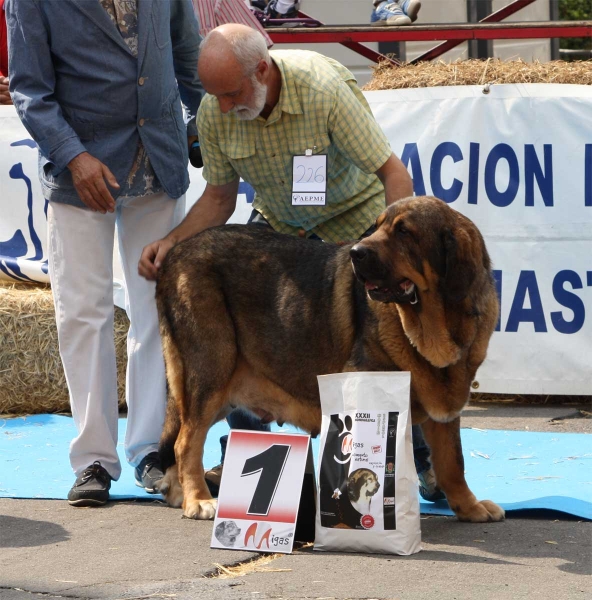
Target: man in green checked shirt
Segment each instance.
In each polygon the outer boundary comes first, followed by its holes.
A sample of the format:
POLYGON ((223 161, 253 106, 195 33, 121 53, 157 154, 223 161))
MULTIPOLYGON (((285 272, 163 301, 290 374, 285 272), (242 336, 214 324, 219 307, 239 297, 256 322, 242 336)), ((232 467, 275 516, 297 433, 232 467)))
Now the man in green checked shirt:
MULTIPOLYGON (((182 222, 165 237, 144 248, 139 264, 139 274, 153 281, 166 254, 174 245, 210 227, 225 224, 235 210, 240 177, 256 191, 250 223, 268 226, 279 232, 335 243, 358 239, 370 233, 376 219, 386 206, 399 199, 413 195, 412 181, 402 162, 392 153, 389 143, 373 115, 351 72, 334 60, 313 52, 296 50, 269 51, 261 33, 244 25, 227 24, 210 31, 201 44, 198 69, 201 82, 208 95, 203 98, 198 112, 197 123, 204 165, 203 174, 208 186, 182 222)), ((235 411, 228 418, 231 427, 264 429, 258 422, 235 411)), ((431 477, 426 447, 425 460, 418 470, 431 477)), ((442 494, 433 483, 426 496, 442 494)))

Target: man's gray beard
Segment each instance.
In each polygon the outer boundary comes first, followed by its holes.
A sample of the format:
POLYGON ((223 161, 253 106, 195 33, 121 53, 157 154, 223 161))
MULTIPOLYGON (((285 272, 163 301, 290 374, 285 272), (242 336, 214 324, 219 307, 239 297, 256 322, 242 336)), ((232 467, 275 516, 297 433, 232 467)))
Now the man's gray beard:
POLYGON ((236 106, 231 110, 241 120, 253 120, 258 117, 264 108, 267 94, 267 86, 259 82, 254 74, 251 79, 251 81, 253 88, 253 102, 252 106, 242 105, 236 106))

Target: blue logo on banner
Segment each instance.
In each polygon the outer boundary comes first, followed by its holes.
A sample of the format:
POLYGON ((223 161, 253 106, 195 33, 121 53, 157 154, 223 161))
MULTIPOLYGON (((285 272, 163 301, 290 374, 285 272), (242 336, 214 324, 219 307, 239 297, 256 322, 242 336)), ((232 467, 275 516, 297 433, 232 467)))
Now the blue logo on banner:
POLYGON ((246 194, 246 200, 248 204, 252 204, 254 199, 255 193, 253 187, 248 183, 242 180, 239 183, 238 194, 246 194))
MULTIPOLYGON (((30 252, 29 245, 21 229, 17 229, 9 240, 0 240, 0 270, 9 277, 21 281, 35 281, 22 272, 21 268, 23 260, 33 262, 41 262, 41 271, 47 275, 48 270, 47 259, 43 260, 43 248, 35 227, 33 217, 33 192, 30 178, 24 173, 22 163, 16 163, 9 170, 9 178, 17 180, 23 180, 27 189, 27 208, 28 212, 27 225, 28 232, 34 255, 24 259, 30 252)), ((10 143, 12 147, 25 146, 36 150, 37 146, 30 138, 10 143)), ((44 203, 44 214, 47 219, 47 201, 44 203)))

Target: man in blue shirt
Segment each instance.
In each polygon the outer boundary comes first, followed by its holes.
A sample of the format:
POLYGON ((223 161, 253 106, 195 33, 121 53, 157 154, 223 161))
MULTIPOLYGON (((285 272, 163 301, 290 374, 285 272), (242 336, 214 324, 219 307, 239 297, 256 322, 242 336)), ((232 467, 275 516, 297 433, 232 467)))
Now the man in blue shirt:
POLYGON ((117 455, 118 402, 113 334, 113 306, 112 271, 115 225, 126 285, 126 309, 129 316, 127 389, 128 421, 125 448, 127 461, 136 468, 136 482, 151 492, 161 476, 157 450, 165 412, 166 387, 153 284, 137 275, 136 264, 144 245, 167 234, 184 215, 184 195, 188 187, 188 147, 198 138, 194 119, 203 93, 197 73, 199 37, 191 0, 67 0, 43 3, 36 0, 7 0, 7 16, 10 57, 10 91, 21 120, 39 147, 40 177, 45 198, 49 200, 48 217, 49 263, 61 355, 69 389, 72 412, 79 433, 70 446, 70 460, 77 479, 67 498, 74 506, 94 506, 107 503, 111 481, 119 478, 122 469, 117 455))

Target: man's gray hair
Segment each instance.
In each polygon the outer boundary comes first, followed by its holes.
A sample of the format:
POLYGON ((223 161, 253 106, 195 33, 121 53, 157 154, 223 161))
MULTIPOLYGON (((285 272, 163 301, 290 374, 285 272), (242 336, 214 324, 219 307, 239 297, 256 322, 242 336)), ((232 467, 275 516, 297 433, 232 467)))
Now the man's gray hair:
MULTIPOLYGON (((236 59, 243 69, 243 73, 247 76, 253 75, 256 70, 259 63, 263 58, 269 66, 271 64, 271 60, 265 39, 261 33, 253 29, 249 29, 245 28, 244 30, 225 34, 224 39, 229 45, 236 59)), ((215 43, 212 38, 217 37, 220 33, 213 30, 205 36, 200 45, 200 51, 205 50, 211 43, 215 43)))

